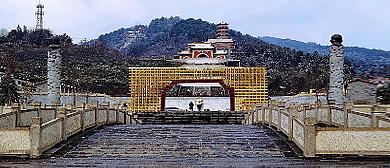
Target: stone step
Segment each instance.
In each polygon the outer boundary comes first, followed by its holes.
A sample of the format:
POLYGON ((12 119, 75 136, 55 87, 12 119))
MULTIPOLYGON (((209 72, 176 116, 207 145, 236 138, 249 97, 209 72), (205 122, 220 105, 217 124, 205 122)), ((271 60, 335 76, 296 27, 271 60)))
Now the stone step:
POLYGON ((256 157, 282 157, 283 155, 275 144, 265 132, 265 131, 253 125, 158 125, 120 125, 108 127, 85 140, 73 150, 68 152, 65 157, 72 158, 80 158, 101 156, 110 157, 172 157, 176 158, 189 157, 193 157, 197 158, 201 157, 222 158, 230 157, 238 158, 247 157, 251 158, 256 157))
POLYGON ((134 118, 138 120, 142 120, 142 124, 241 124, 241 122, 244 118, 244 113, 235 111, 163 111, 159 112, 140 112, 134 113, 134 118))

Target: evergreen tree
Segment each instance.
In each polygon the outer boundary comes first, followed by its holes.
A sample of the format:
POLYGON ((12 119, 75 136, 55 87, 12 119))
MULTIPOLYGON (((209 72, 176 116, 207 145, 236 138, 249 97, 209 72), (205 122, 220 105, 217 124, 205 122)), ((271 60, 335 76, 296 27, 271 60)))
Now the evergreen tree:
POLYGON ((16 84, 15 81, 10 73, 6 73, 5 76, 2 77, 0 84, 0 105, 15 103, 19 102, 19 95, 17 91, 18 89, 16 84))
POLYGON ((377 96, 378 102, 381 102, 383 104, 390 104, 390 84, 386 85, 388 86, 383 86, 378 89, 377 92, 377 96))
POLYGON ((12 49, 8 48, 4 48, 6 49, 4 50, 0 48, 0 72, 3 72, 3 76, 0 76, 0 105, 9 104, 19 102, 19 95, 17 92, 18 89, 12 74, 17 70, 18 64, 14 58, 15 57, 14 52, 12 54, 12 49))

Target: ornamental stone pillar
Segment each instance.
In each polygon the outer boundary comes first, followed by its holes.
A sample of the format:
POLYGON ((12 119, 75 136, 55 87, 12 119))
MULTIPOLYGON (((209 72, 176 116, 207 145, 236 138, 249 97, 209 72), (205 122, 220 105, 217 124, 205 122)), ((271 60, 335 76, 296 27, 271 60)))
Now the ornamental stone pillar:
POLYGON ((343 107, 344 102, 343 89, 343 80, 344 76, 343 71, 344 62, 343 57, 343 46, 341 43, 343 42, 342 37, 340 34, 334 34, 331 38, 330 42, 333 44, 330 47, 330 77, 329 96, 329 100, 334 100, 337 107, 343 107))
POLYGON ((47 79, 48 87, 48 92, 47 90, 48 98, 48 104, 50 104, 53 102, 55 102, 60 105, 61 104, 60 95, 61 89, 60 91, 61 64, 60 43, 60 39, 57 37, 52 36, 48 39, 50 43, 48 54, 48 60, 47 64, 48 72, 47 76, 48 80, 47 79))

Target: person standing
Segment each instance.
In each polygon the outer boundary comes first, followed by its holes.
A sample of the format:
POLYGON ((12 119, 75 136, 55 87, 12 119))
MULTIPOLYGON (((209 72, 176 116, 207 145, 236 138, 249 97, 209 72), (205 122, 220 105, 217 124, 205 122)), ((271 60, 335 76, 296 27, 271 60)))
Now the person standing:
POLYGON ((189 103, 189 108, 192 112, 193 111, 193 107, 194 105, 192 101, 189 103))
POLYGON ((203 100, 199 97, 199 99, 198 97, 195 103, 197 105, 198 111, 202 111, 201 110, 203 104, 203 100))

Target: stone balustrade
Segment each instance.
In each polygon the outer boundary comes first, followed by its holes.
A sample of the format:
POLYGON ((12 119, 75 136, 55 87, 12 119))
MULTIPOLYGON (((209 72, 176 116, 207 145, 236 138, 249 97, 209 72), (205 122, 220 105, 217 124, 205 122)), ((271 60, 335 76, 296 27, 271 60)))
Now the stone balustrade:
POLYGON ((39 157, 42 153, 58 143, 79 132, 94 127, 101 125, 120 124, 134 124, 136 123, 132 118, 131 114, 126 111, 125 107, 115 104, 112 106, 115 108, 109 108, 109 103, 105 102, 99 104, 96 100, 89 106, 79 102, 75 108, 67 106, 63 107, 57 107, 53 106, 48 109, 37 102, 34 107, 27 109, 23 109, 15 103, 10 112, 0 115, 0 145, 0 154, 7 155, 28 155, 31 157, 39 157))
POLYGON ((390 154, 390 121, 386 114, 390 114, 388 105, 373 105, 359 106, 354 105, 350 102, 346 102, 343 108, 336 107, 332 100, 327 104, 323 104, 319 101, 313 105, 305 104, 291 103, 289 107, 285 108, 285 102, 281 102, 271 101, 269 104, 265 102, 256 105, 248 113, 243 121, 244 124, 265 124, 274 127, 283 133, 301 149, 305 157, 313 157, 317 154, 390 154))

